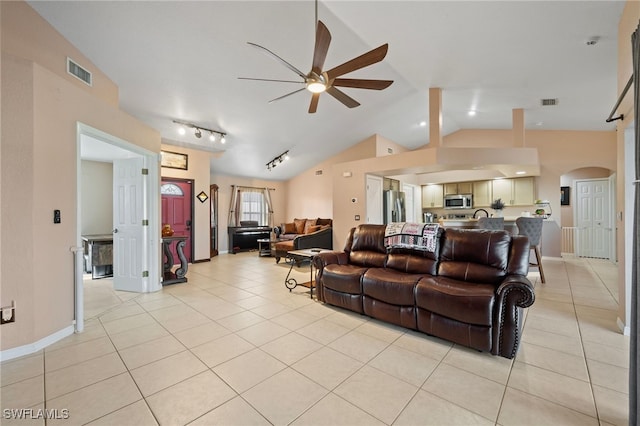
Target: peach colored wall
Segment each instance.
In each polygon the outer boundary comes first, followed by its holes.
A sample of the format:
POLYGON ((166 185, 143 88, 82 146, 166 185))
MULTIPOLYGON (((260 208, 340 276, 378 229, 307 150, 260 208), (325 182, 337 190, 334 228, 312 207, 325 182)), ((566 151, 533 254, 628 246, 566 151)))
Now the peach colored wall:
MULTIPOLYGON (((144 148, 152 152, 160 152, 160 137, 158 133, 118 110, 108 103, 38 64, 2 52, 2 110, 3 118, 2 139, 2 190, 3 219, 1 240, 3 265, 0 286, 2 302, 16 300, 18 308, 15 323, 3 325, 0 346, 3 350, 30 344, 70 326, 74 318, 73 293, 74 288, 72 254, 69 248, 77 246, 76 160, 77 156, 77 123, 81 122, 144 148), (61 209, 62 223, 52 224, 53 209, 61 209)), ((23 22, 28 28, 41 22, 23 22)), ((8 19, 7 9, 3 9, 2 20, 8 19)), ((2 31, 4 38, 8 31, 3 25, 2 31)))
POLYGON ((216 184, 219 186, 218 217, 218 223, 219 237, 218 248, 219 252, 224 253, 228 252, 228 219, 231 196, 231 185, 244 186, 262 188, 274 188, 275 190, 270 192, 272 201, 274 213, 273 219, 276 226, 286 221, 285 210, 287 193, 285 182, 277 181, 271 181, 216 174, 213 170, 210 178, 211 184, 216 184))
POLYGON ((174 152, 184 153, 188 155, 188 170, 183 170, 168 168, 160 168, 161 177, 168 177, 194 180, 193 192, 194 200, 194 261, 210 259, 209 240, 209 230, 210 206, 209 202, 201 203, 195 196, 203 190, 208 196, 209 192, 210 166, 210 156, 208 152, 196 150, 170 145, 162 144, 162 149, 174 152))
POLYGON ((284 221, 290 221, 294 218, 312 218, 316 217, 333 218, 333 182, 332 169, 334 164, 365 158, 375 157, 377 153, 377 135, 373 135, 361 142, 326 160, 286 182, 286 209, 284 213, 284 221), (316 170, 322 170, 322 175, 316 175, 316 170))
POLYGON ((1 26, 2 30, 2 51, 35 62, 55 73, 77 87, 108 103, 114 107, 118 107, 118 87, 85 56, 76 48, 67 42, 65 38, 55 30, 24 1, 4 1, 0 4, 3 10, 1 26), (90 87, 75 77, 67 73, 66 66, 67 56, 92 73, 92 86, 90 87))
POLYGON ((397 154, 409 151, 407 148, 397 143, 383 137, 379 135, 375 135, 376 139, 376 157, 385 156, 393 154, 397 154), (391 150, 391 152, 388 151, 391 150))
MULTIPOLYGON (((618 56, 617 67, 618 77, 616 93, 621 94, 630 77, 633 73, 632 57, 631 36, 638 26, 640 18, 640 2, 631 0, 626 3, 618 28, 618 56)), ((617 165, 616 186, 617 212, 622 215, 626 208, 625 197, 625 170, 624 166, 625 160, 625 130, 633 124, 634 118, 633 93, 633 85, 622 101, 616 114, 624 113, 624 120, 616 121, 617 127, 617 146, 616 153, 617 165)), ((626 264, 625 257, 631 255, 626 252, 629 247, 625 245, 625 234, 632 231, 626 227, 625 221, 618 216, 616 220, 617 231, 616 238, 616 247, 618 255, 618 277, 619 311, 618 321, 626 327, 630 327, 630 313, 628 307, 630 295, 630 291, 627 287, 625 274, 631 266, 626 264)))

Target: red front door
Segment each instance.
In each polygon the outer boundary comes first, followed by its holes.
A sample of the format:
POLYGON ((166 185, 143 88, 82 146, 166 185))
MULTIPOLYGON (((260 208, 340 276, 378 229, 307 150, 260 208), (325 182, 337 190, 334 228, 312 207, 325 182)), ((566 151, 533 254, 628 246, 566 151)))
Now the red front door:
MULTIPOLYGON (((192 253, 191 230, 193 218, 192 217, 192 202, 193 198, 191 181, 165 180, 163 178, 161 188, 162 214, 162 225, 169 224, 174 232, 174 236, 182 236, 187 237, 184 249, 184 253, 188 262, 192 262, 192 253)), ((174 263, 179 264, 180 262, 175 249, 175 244, 171 244, 171 251, 174 258, 174 263)))

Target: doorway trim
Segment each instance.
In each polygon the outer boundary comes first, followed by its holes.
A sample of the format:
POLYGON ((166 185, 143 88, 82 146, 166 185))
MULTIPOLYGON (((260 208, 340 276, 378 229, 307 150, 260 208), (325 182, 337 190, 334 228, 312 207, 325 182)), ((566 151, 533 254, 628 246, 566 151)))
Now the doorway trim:
MULTIPOLYGON (((146 214, 150 231, 148 240, 144 241, 143 251, 147 256, 147 264, 149 268, 149 276, 147 280, 149 292, 160 290, 162 286, 160 279, 161 255, 159 213, 160 200, 159 195, 159 186, 160 178, 159 173, 160 153, 151 151, 90 126, 81 122, 76 122, 76 245, 74 249, 78 254, 82 249, 81 224, 82 211, 81 188, 82 135, 88 136, 101 142, 115 146, 142 156, 144 166, 148 171, 148 183, 146 194, 140 194, 143 198, 143 209, 146 214)), ((75 333, 81 333, 84 328, 83 257, 76 255, 74 291, 74 315, 75 333)))

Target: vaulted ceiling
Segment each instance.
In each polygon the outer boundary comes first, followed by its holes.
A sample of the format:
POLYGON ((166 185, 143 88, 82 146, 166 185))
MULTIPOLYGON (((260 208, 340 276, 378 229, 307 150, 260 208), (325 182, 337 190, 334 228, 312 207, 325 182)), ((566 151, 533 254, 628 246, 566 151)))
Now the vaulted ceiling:
POLYGON ((617 27, 625 2, 621 1, 329 1, 318 4, 318 16, 331 31, 332 39, 326 61, 329 69, 384 43, 389 43, 389 53, 382 62, 354 72, 344 77, 395 80, 391 86, 384 91, 343 89, 362 106, 349 109, 325 93, 321 96, 316 114, 307 113, 311 96, 306 90, 272 103, 267 102, 299 88, 296 84, 241 80, 237 77, 296 80, 295 73, 246 43, 254 42, 271 50, 305 73, 311 68, 315 31, 315 4, 311 1, 146 1, 135 2, 113 1, 30 1, 30 5, 113 80, 120 88, 120 108, 161 132, 165 143, 225 153, 211 160, 214 173, 280 180, 288 179, 375 133, 411 149, 428 144, 428 127, 419 123, 428 120, 428 88, 442 87, 444 135, 463 129, 511 129, 512 109, 524 108, 526 129, 613 130, 615 125, 604 122, 617 98, 617 27), (195 138, 192 131, 179 136, 175 119, 228 133, 226 144, 195 138), (288 150, 292 160, 268 172, 266 162, 288 150), (541 106, 542 98, 558 99, 557 106, 541 106))

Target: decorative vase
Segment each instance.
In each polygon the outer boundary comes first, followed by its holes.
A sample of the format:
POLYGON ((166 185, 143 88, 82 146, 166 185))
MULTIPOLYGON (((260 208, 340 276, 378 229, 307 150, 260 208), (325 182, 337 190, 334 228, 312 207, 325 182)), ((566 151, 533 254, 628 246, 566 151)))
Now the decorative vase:
POLYGON ((161 233, 162 235, 162 237, 168 237, 173 236, 174 232, 174 231, 169 224, 164 224, 166 225, 163 225, 161 233))
POLYGON ((494 217, 503 217, 503 210, 499 209, 498 210, 494 210, 493 218, 494 217))

